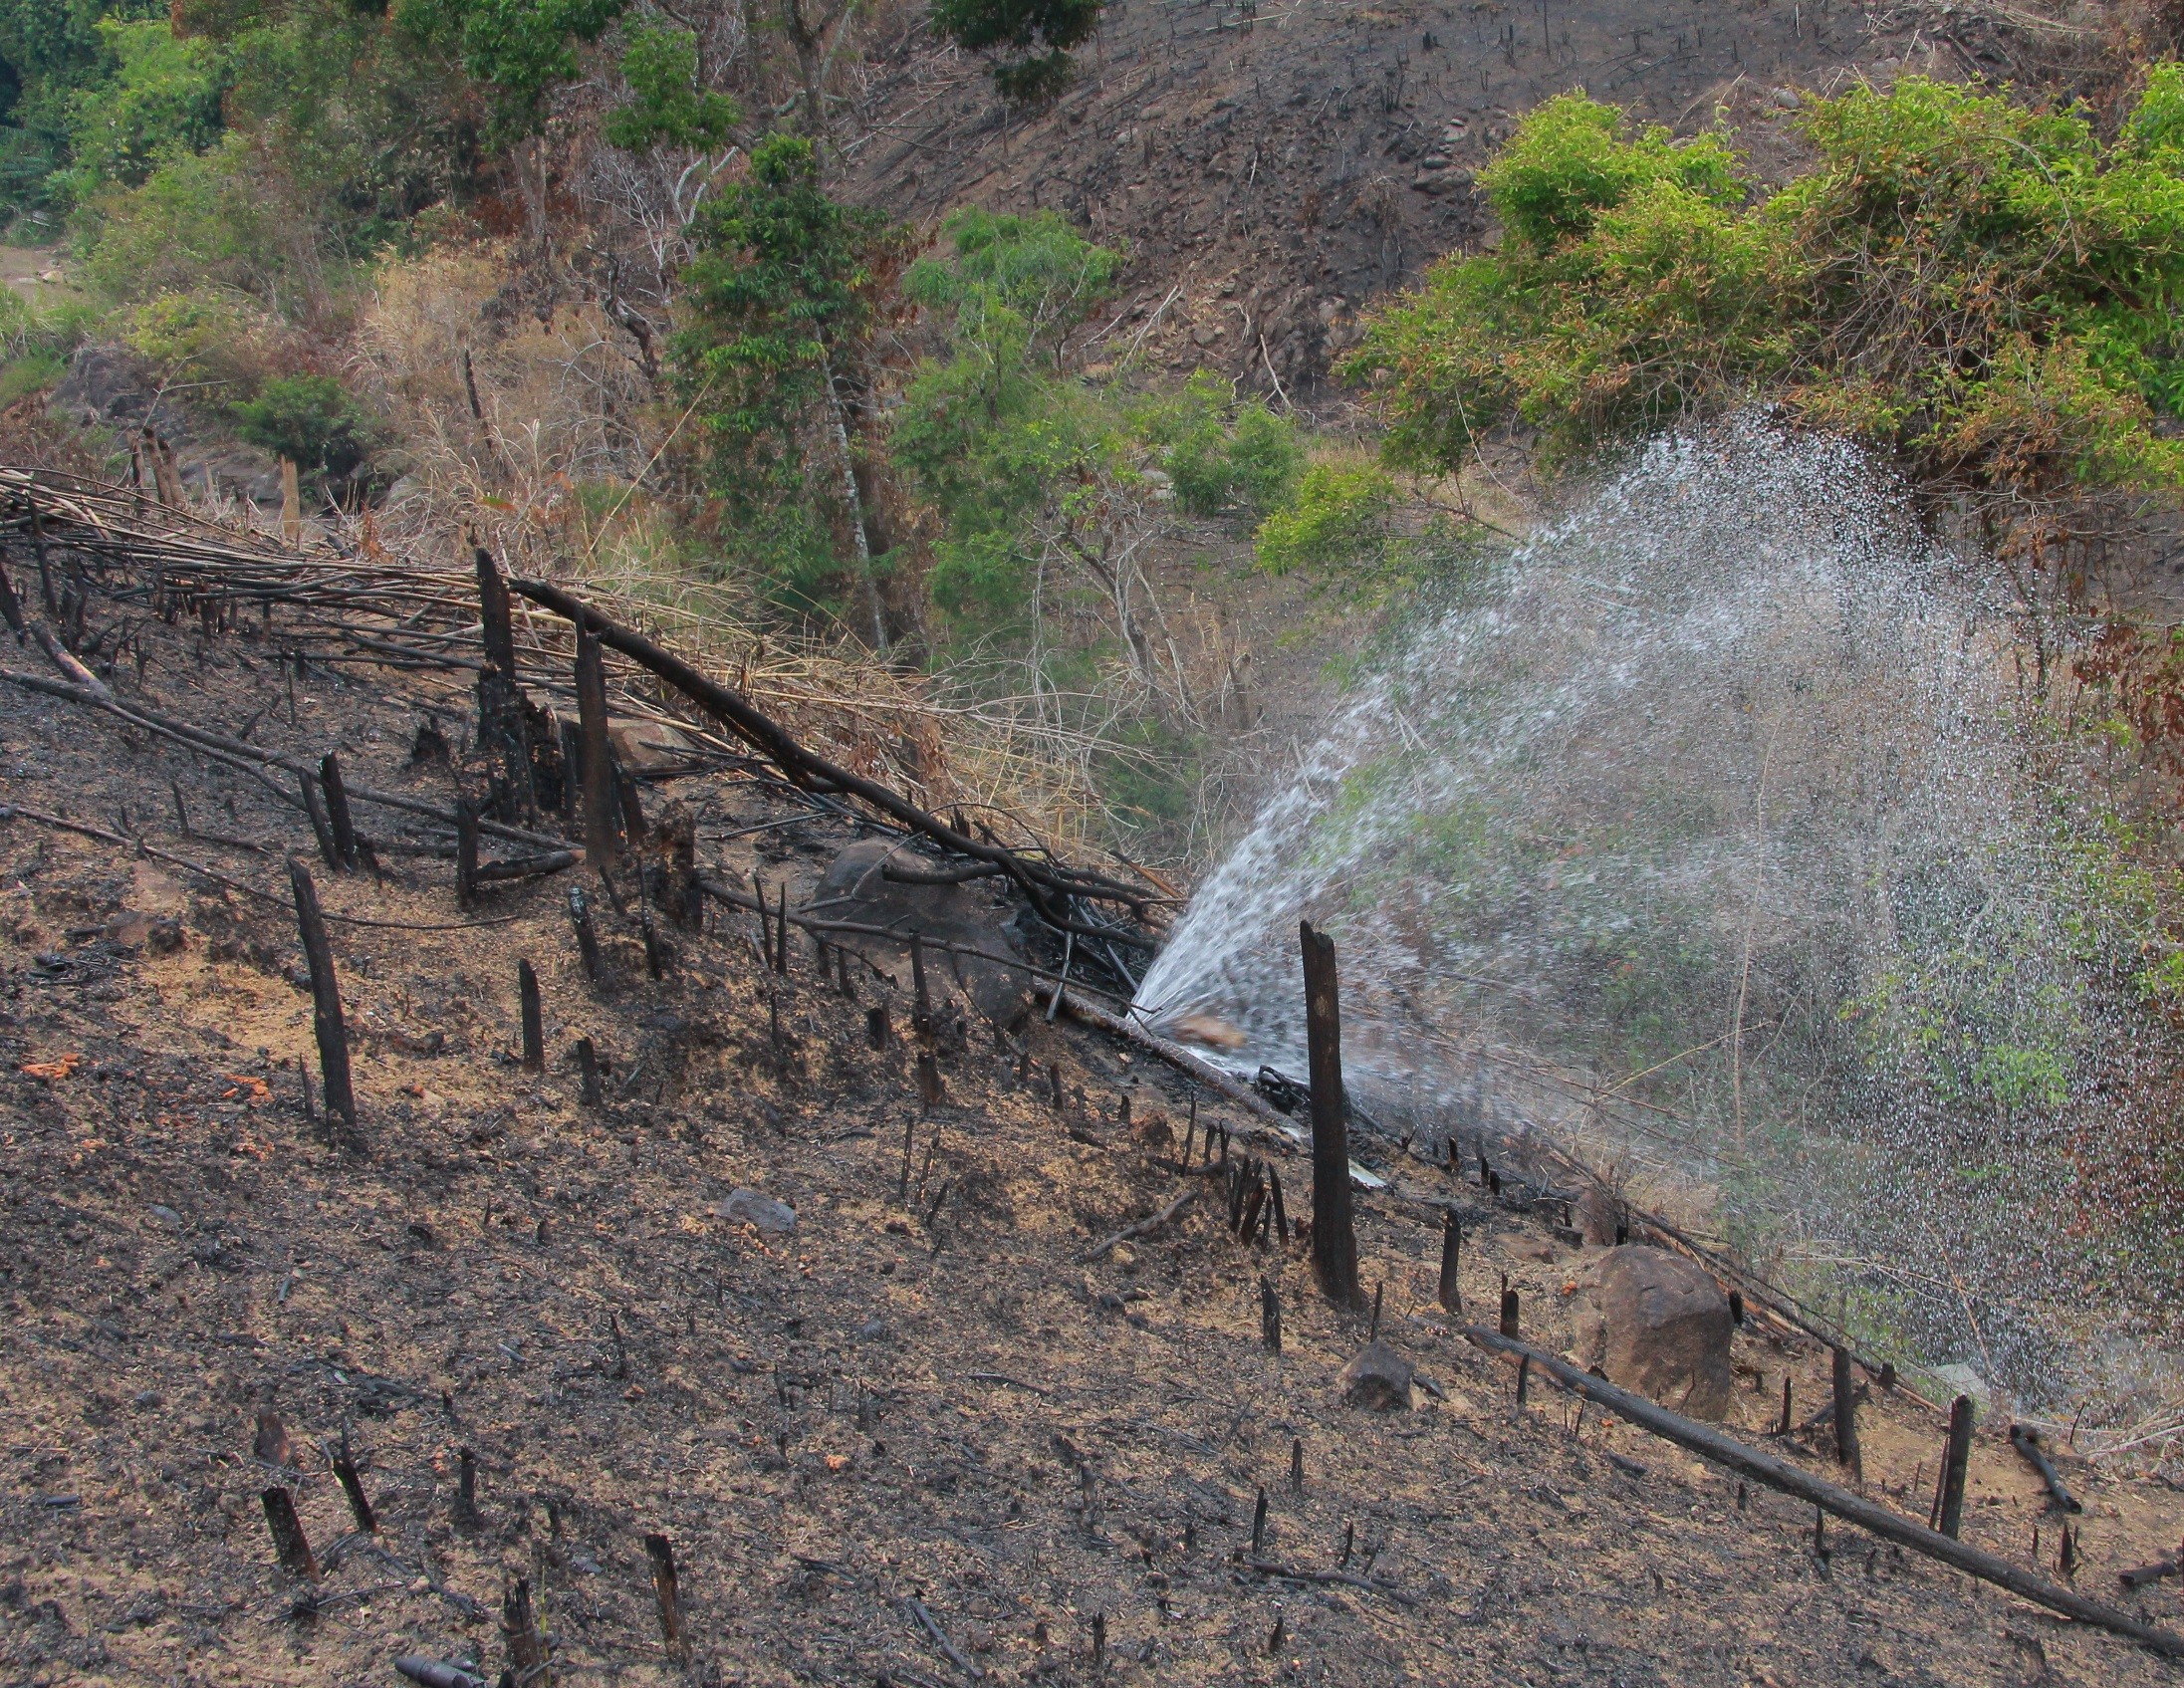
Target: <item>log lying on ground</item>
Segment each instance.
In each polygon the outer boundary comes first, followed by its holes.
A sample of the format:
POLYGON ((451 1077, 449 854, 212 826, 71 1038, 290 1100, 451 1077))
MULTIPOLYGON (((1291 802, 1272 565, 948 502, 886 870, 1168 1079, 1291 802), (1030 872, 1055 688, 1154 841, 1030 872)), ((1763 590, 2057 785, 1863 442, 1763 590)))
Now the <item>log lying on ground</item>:
POLYGON ((1061 867, 968 835, 888 789, 805 748, 789 732, 739 692, 710 678, 685 660, 549 583, 513 578, 509 590, 572 622, 678 691, 780 769, 793 783, 812 791, 853 797, 907 830, 928 838, 952 853, 994 866, 1019 883, 1057 929, 1151 950, 1155 941, 1142 935, 1086 927, 1052 899, 1081 898, 1119 904, 1142 922, 1152 907, 1172 900, 1162 894, 1101 875, 1061 867))
POLYGON ((1567 1390, 1733 1472, 1808 1502, 1878 1537, 1920 1553, 2048 1608, 2129 1638, 2171 1658, 2184 1659, 2184 1638, 2034 1574, 1997 1556, 1942 1535, 1840 1487, 1745 1445, 1716 1430, 1586 1372, 1559 1356, 1486 1326, 1472 1326, 1463 1334, 1479 1346, 1525 1359, 1567 1390))
POLYGON ((1077 1264, 1088 1264, 1100 1258, 1120 1244, 1150 1232, 1171 1219, 1194 1199, 1198 1192, 1194 1189, 1186 1192, 1155 1213, 1125 1226, 1077 1257, 1077 1264))

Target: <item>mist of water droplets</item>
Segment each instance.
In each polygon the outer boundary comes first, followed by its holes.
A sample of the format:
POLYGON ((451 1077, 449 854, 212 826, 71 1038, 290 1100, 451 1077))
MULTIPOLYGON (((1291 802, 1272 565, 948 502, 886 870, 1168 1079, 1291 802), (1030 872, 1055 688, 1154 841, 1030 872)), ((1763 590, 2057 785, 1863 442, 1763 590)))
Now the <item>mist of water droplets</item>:
POLYGON ((1246 1040, 1222 1060, 1306 1072, 1297 922, 1307 916, 1336 936, 1342 976, 1345 1071, 1362 1103, 1421 1132, 1548 1130, 1658 1192, 1911 1360, 1967 1363, 2028 1400, 2049 1399, 2116 1363, 2093 1358, 2072 1266, 2086 1251, 2072 1145, 2100 1123, 2088 1077, 2114 1027, 2092 978, 2083 857, 2057 819, 2068 802, 2024 698, 2015 623, 1976 584, 1987 576, 1928 542, 1887 480, 1852 447, 1741 425, 1710 437, 1661 439, 1569 515, 1420 607, 1367 680, 1356 683, 1190 905, 1139 992, 1139 1013, 1170 1032, 1224 1021, 1246 1040))

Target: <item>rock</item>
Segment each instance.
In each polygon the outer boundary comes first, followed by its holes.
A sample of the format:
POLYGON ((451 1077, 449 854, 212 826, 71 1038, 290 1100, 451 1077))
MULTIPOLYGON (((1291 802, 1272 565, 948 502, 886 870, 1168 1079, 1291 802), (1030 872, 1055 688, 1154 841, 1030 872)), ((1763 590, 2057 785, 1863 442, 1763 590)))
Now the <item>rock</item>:
POLYGON ((1689 1416, 1718 1421, 1727 1414, 1731 1390, 1730 1345, 1733 1326, 1727 1298, 1709 1274, 1680 1256, 1643 1245, 1613 1247, 1595 1264, 1580 1287, 1575 1310, 1577 1363, 1598 1368, 1616 1385, 1630 1388, 1689 1416))
POLYGON ((1364 1347, 1343 1367, 1337 1378, 1347 1402, 1376 1410, 1412 1410, 1417 1404, 1414 1368, 1388 1345, 1375 1339, 1364 1347))
POLYGON ((1975 1424, 1985 1421, 1994 1415, 1995 1403, 1994 1390, 1970 1364, 1952 1363, 1933 1367, 1931 1375, 1953 1395, 1962 1394, 1974 1402, 1975 1424))
POLYGON ((1579 1196, 1573 1213, 1574 1228, 1579 1232, 1586 1247, 1617 1247, 1619 1228, 1623 1222, 1619 1203, 1610 1193, 1596 1185, 1588 1185, 1579 1196))
POLYGON ((648 720, 632 720, 615 717, 608 721, 608 737, 614 757, 623 769, 633 774, 654 773, 684 764, 700 749, 695 740, 668 723, 648 720))
POLYGON ((717 1206, 715 1211, 718 1216, 733 1221, 751 1224, 762 1232, 784 1234, 795 1230, 798 1216, 791 1206, 747 1188, 739 1188, 717 1206))
POLYGON ((1019 1023, 1031 1009, 1030 977, 1007 960, 1024 958, 1024 950, 1010 926, 1013 910, 1005 895, 997 895, 992 879, 959 885, 908 883, 886 877, 889 863, 911 872, 932 870, 933 859, 909 849, 900 840, 870 839, 851 844, 839 854, 823 876, 813 902, 820 917, 883 929, 889 937, 830 933, 825 936, 866 955, 906 958, 911 935, 981 953, 968 955, 927 947, 927 981, 939 1009, 950 990, 960 990, 984 1018, 1005 1028, 1019 1023))

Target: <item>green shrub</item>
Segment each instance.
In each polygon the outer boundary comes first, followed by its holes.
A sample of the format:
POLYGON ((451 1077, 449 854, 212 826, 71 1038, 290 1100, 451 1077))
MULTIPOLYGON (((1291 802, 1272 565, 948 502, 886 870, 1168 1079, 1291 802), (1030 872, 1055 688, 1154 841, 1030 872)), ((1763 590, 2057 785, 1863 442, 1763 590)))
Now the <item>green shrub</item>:
POLYGON ((239 434, 251 443, 293 460, 303 469, 345 476, 361 465, 371 450, 376 430, 371 420, 338 381, 325 376, 297 375, 268 380, 255 398, 231 405, 239 434))
POLYGON ((155 365, 170 385, 219 389, 212 395, 229 403, 255 397, 270 370, 269 325, 262 310, 244 296, 204 289, 185 293, 163 293, 134 307, 123 315, 121 339, 155 365))
POLYGON ((1104 0, 935 0, 931 19, 940 30, 966 51, 996 55, 992 78, 1002 98, 1022 104, 1052 99, 1067 84, 1071 67, 1069 51, 1089 39, 1096 29, 1104 0))
POLYGON ((1286 575, 1299 570, 1372 570, 1387 559, 1397 489, 1387 475, 1374 468, 1315 464, 1303 473, 1293 504, 1266 517, 1256 530, 1255 549, 1259 566, 1271 574, 1286 575))
POLYGON ((1173 483, 1178 503, 1193 515, 1213 516, 1238 508, 1253 516, 1263 515, 1287 501, 1303 465, 1304 451, 1295 426, 1255 399, 1238 403, 1231 381, 1203 368, 1190 375, 1181 392, 1140 404, 1132 419, 1149 438, 1165 447, 1160 464, 1173 483))
POLYGON ((1485 431, 1513 417, 1540 426, 1556 451, 1764 397, 1810 422, 1897 450, 1924 481, 2053 491, 2077 483, 2151 488, 2184 486, 2184 67, 2158 65, 2113 144, 2103 145, 2086 119, 1917 78, 1809 102, 1801 121, 1819 156, 1808 171, 1771 196, 1740 180, 1719 136, 1674 144, 1658 129, 1630 130, 1617 110, 1570 95, 1539 108, 1480 177, 1508 231, 1500 251, 1437 265, 1422 288, 1378 313, 1346 374, 1382 382, 1390 459, 1419 469, 1456 470, 1485 431))

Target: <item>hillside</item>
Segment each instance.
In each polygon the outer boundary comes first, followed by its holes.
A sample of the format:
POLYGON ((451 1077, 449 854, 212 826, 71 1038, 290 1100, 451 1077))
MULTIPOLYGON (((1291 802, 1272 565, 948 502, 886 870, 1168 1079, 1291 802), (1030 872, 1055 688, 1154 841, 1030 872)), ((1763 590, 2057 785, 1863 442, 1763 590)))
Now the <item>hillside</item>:
POLYGON ((1359 309, 1417 278, 1429 261, 1489 238, 1493 224, 1471 175, 1540 100, 1577 87, 1683 133, 1725 117, 1762 163, 1793 146, 1791 88, 1830 89, 1849 79, 1918 74, 2036 82, 2084 51, 2083 34, 1998 7, 1737 5, 1590 3, 1534 7, 1402 3, 1364 8, 1308 0, 1263 10, 1255 4, 1162 5, 1126 0, 1106 8, 1096 46, 1083 54, 1078 81, 1047 111, 1014 114, 996 101, 982 67, 913 27, 876 46, 843 145, 848 192, 865 202, 929 222, 962 203, 1020 212, 1052 207, 1129 257, 1127 299, 1103 341, 1110 357, 1143 341, 1171 370, 1213 365, 1255 390, 1326 399, 1329 359, 1353 344, 1359 309))
MULTIPOLYGON (((2157 1682, 2165 1669, 2129 1643, 2055 1619, 1813 1515, 1533 1383, 1529 1403, 1433 1301, 1444 1211, 1463 1222, 1465 1307, 1518 1290, 1528 1335, 1569 1341, 1568 1293, 1588 1257, 1502 1143, 1496 1189, 1384 1143, 1360 1148, 1385 1178, 1359 1200, 1359 1256, 1384 1337, 1432 1384, 1412 1412, 1345 1405, 1336 1377, 1367 1322, 1327 1304, 1294 1246, 1238 1244, 1216 1212, 1220 1182, 1180 1172, 1178 1134, 1283 1171, 1297 1215, 1310 1203, 1295 1134, 1135 1047, 1004 995, 992 1024, 936 970, 930 1035, 917 1033, 905 954, 882 943, 824 962, 798 934, 773 972, 743 887, 754 875, 810 919, 823 869, 864 827, 695 739, 636 779, 643 813, 689 817, 712 903, 701 930, 669 928, 658 979, 637 916, 594 895, 604 965, 590 984, 571 930, 567 866, 457 899, 434 810, 490 772, 470 743, 465 644, 398 660, 329 634, 404 577, 321 554, 283 578, 376 583, 268 612, 141 614, 151 561, 103 544, 84 625, 128 628, 112 707, 22 646, 0 679, 7 771, 5 1298, 0 1422, 9 1456, 0 1649, 11 1682, 388 1682, 396 1654, 507 1664, 502 1601, 523 1578, 561 1681, 1073 1681, 2157 1682), (317 873, 355 1053, 356 1133, 311 1104, 312 1002, 281 862, 313 845, 291 793, 261 776, 338 751, 376 870, 317 873), (670 1539, 690 1658, 662 1657, 644 1539, 670 1539), (268 1488, 292 1493, 321 1577, 284 1576, 260 1506, 268 1488), (519 959, 540 975, 547 1068, 520 1067, 519 959), (350 1459, 375 1518, 361 1534, 329 1467, 350 1459), (1262 1344, 1262 1285, 1280 1298, 1280 1356, 1262 1344), (1163 1210, 1171 1222, 1098 1253, 1098 1240, 1163 1210), (602 1064, 602 1094, 587 1101, 577 1040, 602 1064), (181 728, 229 735, 216 757, 174 739, 181 728)), ((1803 1415, 1827 1391, 1827 1349, 1758 1308, 1737 1339, 1729 1430, 1825 1474, 1825 1438, 1771 1437, 1785 1385, 1803 1415)), ((2169 1493, 2069 1458, 2077 1585, 2101 1595, 2176 1538, 2169 1493)), ((1974 1449, 1967 1539, 2052 1568, 2057 1516, 1995 1423, 1974 1449)), ((1861 1423, 1868 1494, 1919 1514, 1941 1442, 1933 1412, 1879 1378, 1861 1423)), ((561 695, 546 628, 526 630, 522 659, 543 696, 561 695)), ((659 709, 615 662, 615 709, 659 709)), ((2157 1621, 2176 1598, 2162 1581, 2132 1598, 2157 1621)), ((420 603, 444 598, 448 576, 415 576, 420 603)))

